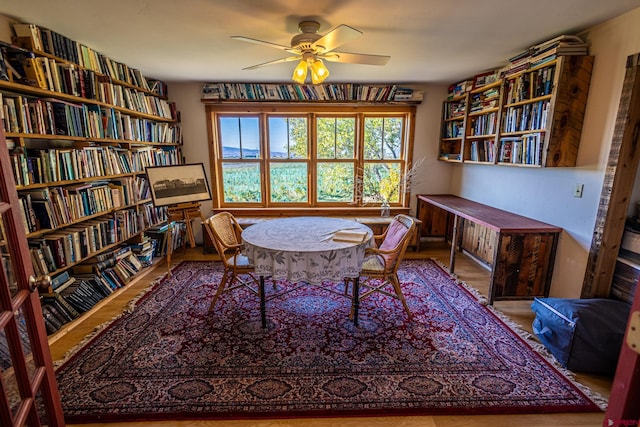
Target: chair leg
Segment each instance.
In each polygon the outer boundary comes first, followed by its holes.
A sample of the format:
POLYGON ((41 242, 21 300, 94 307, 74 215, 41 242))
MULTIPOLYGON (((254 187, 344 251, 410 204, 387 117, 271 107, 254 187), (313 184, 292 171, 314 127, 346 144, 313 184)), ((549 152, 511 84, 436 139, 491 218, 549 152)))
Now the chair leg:
POLYGON ((225 269, 219 286, 210 304, 209 308, 209 312, 213 311, 213 309, 219 297, 223 292, 229 280, 229 277, 231 272, 227 269, 225 269))
POLYGON ((344 295, 348 295, 349 287, 350 282, 351 282, 350 278, 344 278, 344 283, 345 287, 344 291, 344 295))
POLYGON ((397 276, 393 275, 389 277, 390 281, 391 282, 398 297, 402 303, 406 312, 407 312, 409 319, 412 319, 412 313, 411 313, 405 298, 402 292, 399 280, 398 280, 397 276))

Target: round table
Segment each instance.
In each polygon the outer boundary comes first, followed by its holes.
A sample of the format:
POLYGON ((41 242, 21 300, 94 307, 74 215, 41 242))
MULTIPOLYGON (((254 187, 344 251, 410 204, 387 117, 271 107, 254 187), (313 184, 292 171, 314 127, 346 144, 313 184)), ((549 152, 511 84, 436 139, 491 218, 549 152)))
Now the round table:
MULTIPOLYGON (((373 234, 372 230, 365 225, 352 220, 323 217, 290 217, 279 219, 268 220, 250 226, 242 232, 243 252, 254 266, 256 274, 260 276, 261 310, 263 317, 263 326, 266 326, 264 306, 264 277, 271 277, 275 279, 286 279, 293 282, 303 282, 319 284, 324 280, 341 281, 345 278, 353 278, 357 284, 364 257, 365 249, 371 245, 373 234), (362 242, 352 242, 336 241, 332 239, 335 233, 342 230, 349 231, 363 231, 368 233, 362 242)), ((354 323, 357 323, 357 301, 354 301, 354 323)))

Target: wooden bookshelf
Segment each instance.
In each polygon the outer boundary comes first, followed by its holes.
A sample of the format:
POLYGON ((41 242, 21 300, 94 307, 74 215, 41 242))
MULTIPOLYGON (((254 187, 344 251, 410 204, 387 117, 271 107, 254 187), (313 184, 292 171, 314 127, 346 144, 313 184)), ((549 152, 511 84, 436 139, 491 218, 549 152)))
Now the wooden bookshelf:
MULTIPOLYGON (((4 62, 12 65, 6 75, 0 75, 0 105, 3 109, 5 135, 10 152, 17 191, 23 207, 23 218, 36 273, 55 278, 124 245, 140 242, 147 228, 166 221, 166 208, 155 208, 152 204, 145 172, 146 167, 182 163, 182 138, 178 114, 173 103, 168 100, 165 83, 145 78, 138 70, 104 56, 84 45, 43 27, 37 27, 32 37, 13 38, 14 45, 2 45, 4 62), (32 198, 40 192, 52 196, 40 203, 36 212, 32 198), (59 240, 71 242, 62 251, 59 240)), ((55 340, 74 327, 80 319, 99 308, 133 282, 127 282, 76 319, 65 323, 50 339, 55 340)), ((135 281, 152 269, 136 263, 136 268, 131 268, 129 279, 135 281)))
POLYGON ((385 85, 373 85, 353 83, 329 83, 313 85, 309 84, 275 83, 271 84, 251 83, 208 83, 203 86, 202 93, 202 100, 207 103, 224 102, 273 102, 277 103, 288 102, 310 102, 345 103, 349 104, 356 103, 385 103, 418 104, 422 102, 424 95, 423 91, 399 87, 395 84, 385 85))
POLYGON ((593 64, 593 56, 577 55, 573 56, 560 56, 549 61, 515 73, 504 75, 502 79, 471 90, 443 103, 442 134, 440 145, 440 160, 446 161, 527 167, 573 167, 576 163, 593 64), (451 118, 446 115, 460 99, 464 99, 464 117, 451 118), (497 91, 500 95, 496 103, 479 109, 476 104, 482 103, 488 93, 494 95, 497 91), (448 132, 452 121, 465 130, 455 138, 451 138, 448 132))
POLYGON ((89 310, 80 314, 78 318, 71 322, 67 323, 56 332, 48 336, 48 341, 50 345, 57 341, 76 327, 81 324, 83 320, 91 316, 116 298, 127 289, 134 286, 146 277, 149 273, 153 271, 158 264, 164 262, 164 257, 154 259, 152 266, 147 267, 137 274, 135 278, 127 284, 127 286, 116 290, 110 295, 102 299, 89 310))
POLYGON ((454 96, 443 102, 441 132, 439 150, 439 159, 451 162, 461 162, 463 158, 464 145, 463 144, 468 114, 467 113, 469 102, 469 93, 458 96, 454 96))

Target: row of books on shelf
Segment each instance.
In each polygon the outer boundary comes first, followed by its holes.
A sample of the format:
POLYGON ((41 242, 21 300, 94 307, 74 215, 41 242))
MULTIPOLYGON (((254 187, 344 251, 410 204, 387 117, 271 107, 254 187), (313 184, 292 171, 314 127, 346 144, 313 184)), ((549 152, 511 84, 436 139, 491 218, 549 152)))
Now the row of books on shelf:
MULTIPOLYGON (((451 85, 448 91, 448 99, 459 97, 470 91, 486 85, 492 84, 496 81, 510 77, 528 70, 532 68, 537 68, 554 60, 561 56, 588 55, 588 44, 583 41, 580 37, 572 35, 562 35, 531 47, 510 58, 507 64, 502 67, 486 71, 475 76, 473 78, 464 80, 451 85)), ((547 78, 553 82, 553 74, 547 78)), ((550 93, 550 90, 546 90, 546 94, 550 93)))
POLYGON ((91 104, 76 104, 52 98, 40 98, 27 96, 6 92, 0 92, 0 104, 2 108, 2 121, 5 132, 50 135, 62 135, 78 137, 127 140, 143 142, 164 143, 182 143, 181 129, 178 124, 163 122, 132 116, 112 108, 91 104))
POLYGON ((471 103, 470 112, 477 112, 498 107, 499 103, 500 89, 497 85, 488 89, 482 92, 472 94, 470 101, 471 103))
POLYGON ((495 139, 485 139, 483 140, 475 140, 471 141, 469 154, 471 161, 486 162, 494 163, 495 159, 495 139))
POLYGON ((153 241, 146 239, 139 244, 133 245, 125 245, 98 255, 90 261, 73 267, 72 271, 67 270, 53 278, 50 288, 39 293, 48 334, 52 334, 58 330, 65 324, 77 318, 83 313, 89 311, 99 302, 127 284, 144 268, 149 265, 149 258, 153 258, 153 241), (142 247, 147 245, 149 247, 143 251, 138 251, 134 246, 142 247))
POLYGON ((166 211, 162 208, 155 208, 151 204, 139 212, 133 209, 121 210, 109 215, 82 222, 51 233, 45 234, 39 238, 33 238, 29 240, 30 252, 35 272, 39 275, 45 275, 78 263, 101 252, 104 248, 126 240, 161 221, 166 221, 166 211))
POLYGON ((462 119, 466 111, 466 102, 463 100, 455 102, 457 101, 446 103, 444 105, 444 119, 446 120, 459 118, 462 119))
POLYGON ((149 227, 145 232, 145 235, 154 242, 156 256, 166 256, 168 248, 170 247, 174 250, 184 246, 186 242, 186 224, 183 222, 178 221, 178 222, 165 223, 149 227))
POLYGON ((85 222, 75 227, 62 230, 58 233, 51 233, 41 238, 29 240, 31 258, 35 273, 39 275, 46 275, 76 263, 101 250, 117 242, 116 230, 117 226, 115 217, 106 217, 85 222))
POLYGON ((470 136, 486 135, 495 134, 496 132, 497 112, 492 112, 487 114, 471 117, 469 129, 470 131, 470 136))
POLYGON ((10 151, 10 155, 15 181, 18 186, 26 186, 34 184, 40 184, 105 177, 110 177, 123 174, 143 173, 146 167, 153 166, 174 165, 179 163, 180 150, 175 147, 135 147, 130 150, 111 146, 90 146, 82 148, 59 148, 41 149, 17 147, 10 151))
POLYGON ((518 132, 530 130, 542 129, 546 128, 548 114, 550 106, 550 100, 545 100, 513 107, 509 107, 506 111, 503 117, 503 132, 518 132))
POLYGON ((208 83, 203 86, 202 93, 203 99, 222 100, 258 100, 295 101, 352 101, 385 102, 397 101, 402 102, 423 100, 423 91, 399 87, 395 85, 371 85, 352 83, 341 83, 310 85, 286 84, 229 83, 208 83))
POLYGON ((174 103, 170 103, 165 99, 134 88, 113 83, 110 77, 98 75, 93 71, 80 68, 73 64, 58 62, 54 59, 46 57, 38 57, 35 53, 6 44, 0 44, 0 80, 12 81, 56 93, 60 93, 97 101, 138 112, 159 117, 165 119, 177 119, 177 112, 174 103))
POLYGON ((132 205, 137 201, 132 182, 115 181, 107 183, 100 182, 64 187, 45 188, 29 190, 21 192, 20 197, 23 210, 28 232, 58 228, 63 225, 80 220, 87 217, 132 205))
POLYGON ((519 137, 506 137, 500 138, 498 162, 505 163, 529 165, 541 165, 543 142, 541 133, 533 133, 523 135, 519 137))
POLYGON ((25 48, 46 53, 76 64, 84 68, 155 93, 162 96, 167 96, 166 84, 160 81, 145 78, 138 69, 132 68, 123 63, 114 60, 98 52, 83 44, 73 40, 57 32, 33 24, 15 22, 13 26, 15 36, 15 42, 25 48))
POLYGON ((516 78, 508 80, 505 90, 506 94, 505 99, 506 104, 514 103, 528 100, 532 98, 550 95, 554 88, 553 83, 555 71, 555 66, 540 68, 531 73, 524 73, 517 76, 516 78))
POLYGON ((443 129, 443 138, 461 138, 464 134, 464 127, 462 122, 456 121, 449 121, 444 124, 443 129))
MULTIPOLYGON (((23 191, 19 194, 20 208, 25 229, 29 233, 45 230, 51 230, 101 213, 132 206, 140 201, 148 200, 148 192, 148 185, 130 178, 106 183, 95 183, 79 186, 46 188, 23 191), (140 193, 141 187, 145 193, 140 193)), ((149 203, 145 203, 141 210, 143 214, 152 218, 143 218, 143 224, 149 225, 158 222, 154 217, 158 216, 147 211, 147 205, 154 206, 149 203)))

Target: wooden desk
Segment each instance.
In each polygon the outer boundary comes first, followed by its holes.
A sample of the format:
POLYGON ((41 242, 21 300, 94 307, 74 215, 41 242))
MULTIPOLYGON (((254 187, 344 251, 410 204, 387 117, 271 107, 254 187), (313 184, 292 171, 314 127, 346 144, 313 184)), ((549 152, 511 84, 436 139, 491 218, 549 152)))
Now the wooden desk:
POLYGON ((465 248, 462 242, 466 227, 469 223, 483 230, 478 235, 482 237, 476 239, 477 252, 481 253, 486 242, 492 242, 484 249, 488 256, 485 260, 492 271, 489 289, 488 301, 491 305, 495 300, 526 299, 538 296, 548 296, 557 246, 561 228, 526 217, 451 195, 417 195, 418 202, 416 216, 423 221, 422 236, 442 236, 451 240, 451 250, 449 272, 454 273, 456 251, 469 249, 473 255, 473 248, 465 248))

